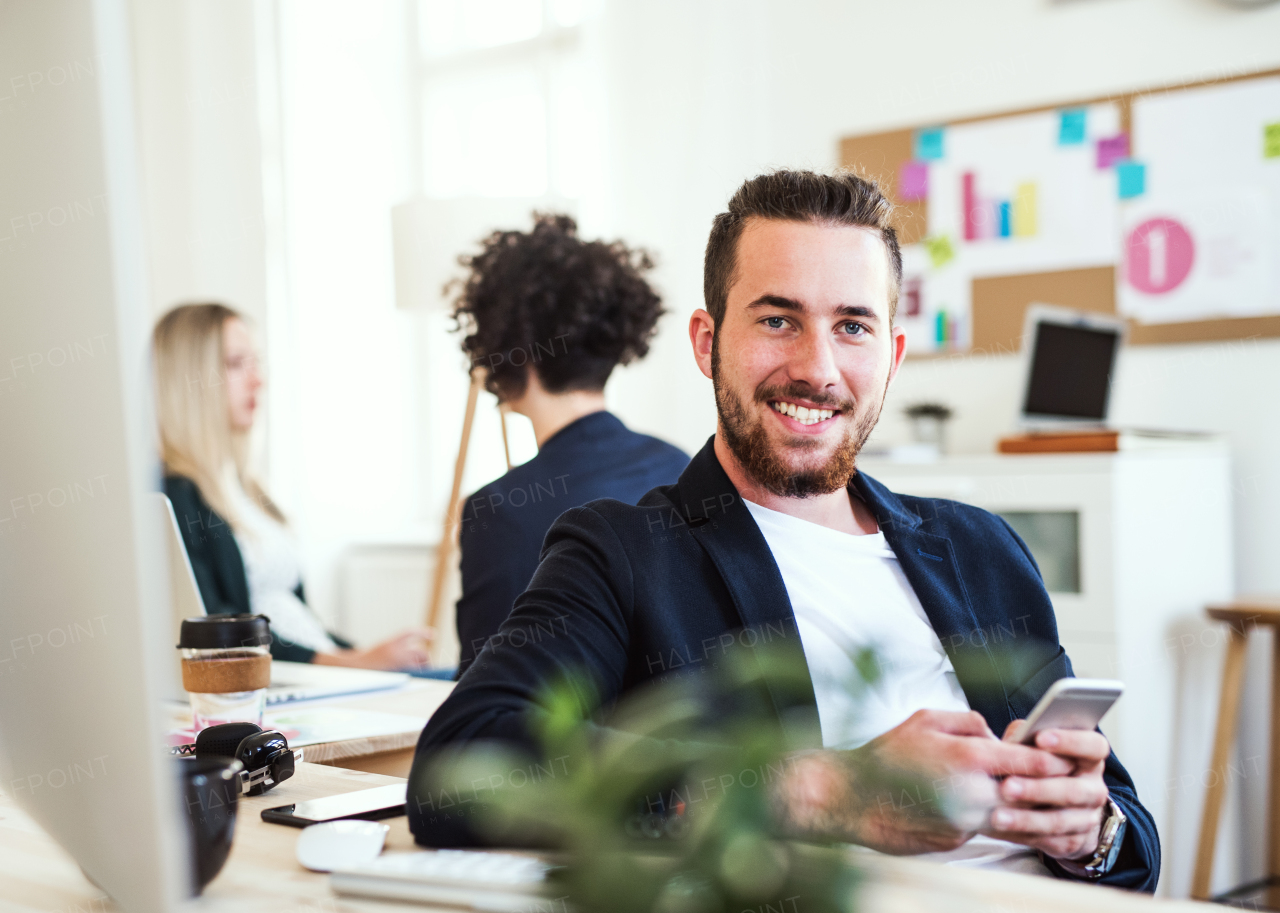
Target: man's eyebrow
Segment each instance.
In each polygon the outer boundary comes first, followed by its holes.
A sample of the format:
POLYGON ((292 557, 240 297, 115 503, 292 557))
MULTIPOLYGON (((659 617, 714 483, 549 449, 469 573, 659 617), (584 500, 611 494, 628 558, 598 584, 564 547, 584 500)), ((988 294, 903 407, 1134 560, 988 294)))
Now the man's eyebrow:
POLYGON ((873 322, 878 322, 879 318, 874 309, 864 306, 846 305, 842 305, 836 308, 836 314, 843 317, 856 317, 873 322))
POLYGON ((798 301, 780 295, 764 294, 746 306, 750 309, 767 307, 798 312, 803 312, 807 310, 803 304, 798 301))
MULTIPOLYGON (((808 308, 797 300, 774 294, 764 294, 746 306, 748 309, 765 308, 773 308, 801 313, 807 312, 808 308)), ((856 305, 839 305, 835 310, 836 315, 842 317, 855 317, 873 322, 878 322, 879 318, 874 309, 869 307, 856 305)))

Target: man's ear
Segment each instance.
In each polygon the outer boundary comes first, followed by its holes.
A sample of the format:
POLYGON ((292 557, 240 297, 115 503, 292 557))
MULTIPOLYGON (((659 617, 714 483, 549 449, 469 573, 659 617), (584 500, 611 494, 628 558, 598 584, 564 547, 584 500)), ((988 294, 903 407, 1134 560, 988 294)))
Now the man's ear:
POLYGON ((905 330, 899 326, 893 326, 891 338, 892 352, 892 361, 889 380, 892 382, 903 362, 906 350, 906 337, 905 330))
POLYGON ((689 325, 689 334, 696 362, 704 375, 708 378, 712 378, 711 359, 711 352, 714 339, 715 329, 714 322, 710 314, 704 309, 697 309, 691 317, 689 325))

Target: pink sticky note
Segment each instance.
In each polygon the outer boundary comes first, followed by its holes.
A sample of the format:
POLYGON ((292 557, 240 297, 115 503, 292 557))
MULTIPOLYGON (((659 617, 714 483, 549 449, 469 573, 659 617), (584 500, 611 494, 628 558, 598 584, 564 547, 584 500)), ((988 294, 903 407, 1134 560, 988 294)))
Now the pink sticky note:
POLYGON ((1096 146, 1096 167, 1101 170, 1110 167, 1117 161, 1128 158, 1129 154, 1129 140, 1127 134, 1122 133, 1115 136, 1098 140, 1096 146))
POLYGON ((928 193, 928 163, 921 161, 908 161, 901 166, 898 184, 898 199, 903 202, 913 202, 927 199, 928 193))

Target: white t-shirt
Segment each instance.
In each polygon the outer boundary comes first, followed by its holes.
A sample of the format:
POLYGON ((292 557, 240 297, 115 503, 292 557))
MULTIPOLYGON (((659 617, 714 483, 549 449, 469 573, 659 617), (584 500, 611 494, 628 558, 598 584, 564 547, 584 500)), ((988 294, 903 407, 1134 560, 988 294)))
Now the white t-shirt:
MULTIPOLYGON (((854 749, 897 726, 920 709, 966 712, 971 709, 951 662, 884 534, 850 535, 746 501, 747 506, 770 547, 786 587, 813 683, 824 748, 854 749), (853 656, 866 647, 874 648, 880 669, 879 683, 868 688, 861 687, 853 656)), ((1020 845, 978 836, 950 853, 925 854, 922 858, 955 864, 990 866, 1041 874, 1049 874, 1034 851, 1020 845)))
POLYGON ((245 565, 251 612, 269 616, 272 632, 284 641, 319 652, 336 652, 338 648, 317 617, 294 593, 301 580, 301 563, 296 543, 287 527, 268 514, 243 490, 233 467, 229 467, 222 478, 224 491, 239 519, 241 528, 236 530, 235 539, 245 565))

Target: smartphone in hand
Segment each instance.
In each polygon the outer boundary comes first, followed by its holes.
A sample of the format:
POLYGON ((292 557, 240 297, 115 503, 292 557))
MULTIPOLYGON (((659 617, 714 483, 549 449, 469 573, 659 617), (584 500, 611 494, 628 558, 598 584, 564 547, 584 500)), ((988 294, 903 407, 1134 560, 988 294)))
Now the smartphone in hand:
POLYGON ((1116 680, 1097 679, 1063 678, 1054 683, 1045 693, 1027 717, 1027 725, 1017 740, 1022 744, 1034 745, 1035 737, 1039 732, 1052 729, 1081 730, 1094 730, 1102 718, 1123 692, 1123 683, 1116 680))

